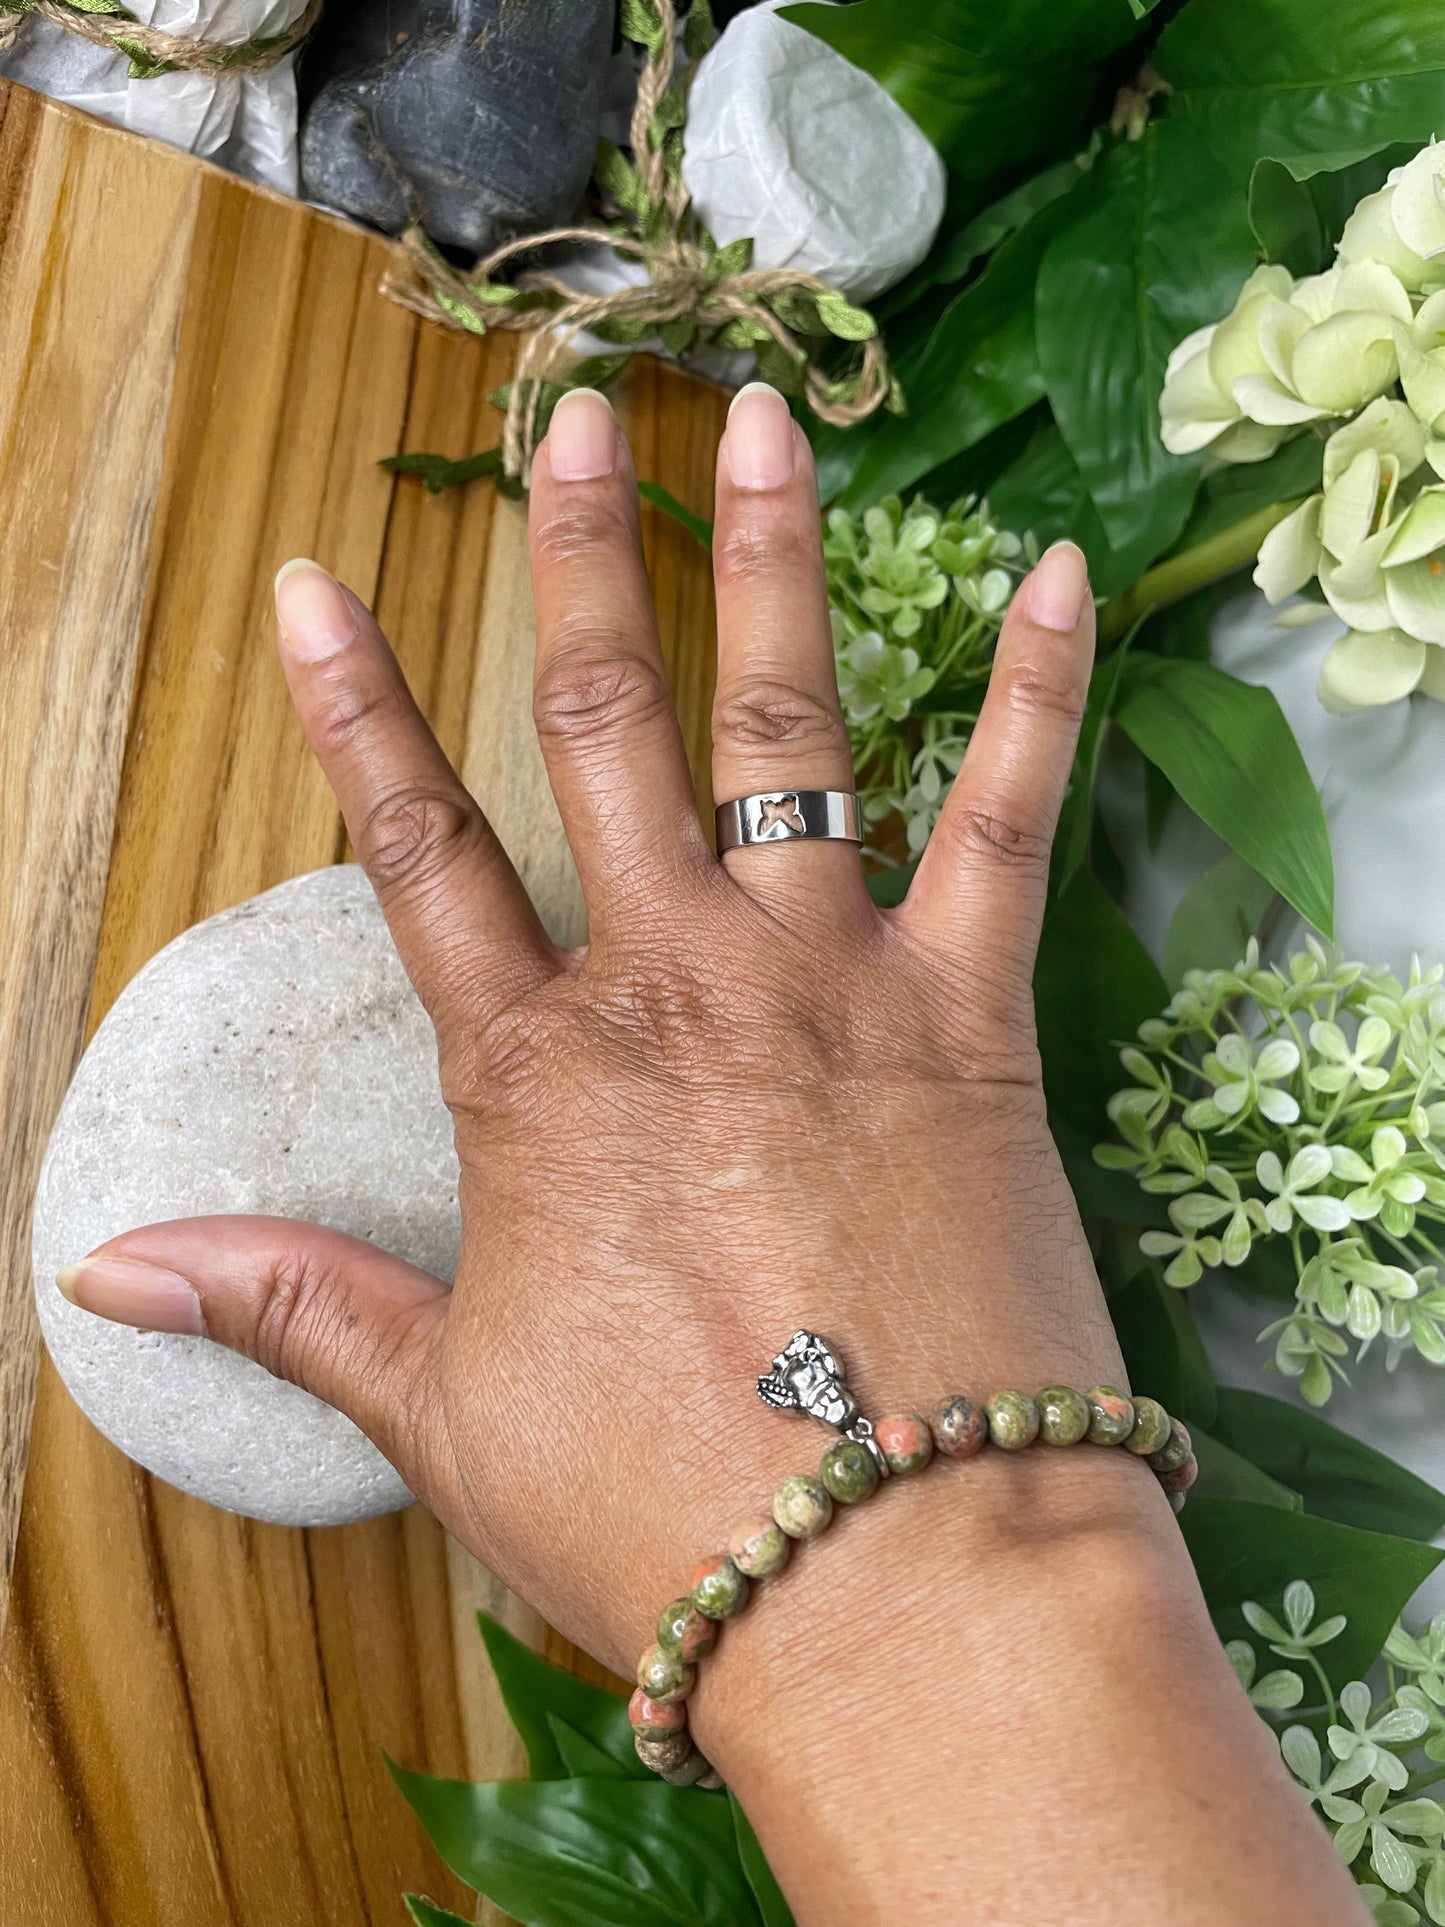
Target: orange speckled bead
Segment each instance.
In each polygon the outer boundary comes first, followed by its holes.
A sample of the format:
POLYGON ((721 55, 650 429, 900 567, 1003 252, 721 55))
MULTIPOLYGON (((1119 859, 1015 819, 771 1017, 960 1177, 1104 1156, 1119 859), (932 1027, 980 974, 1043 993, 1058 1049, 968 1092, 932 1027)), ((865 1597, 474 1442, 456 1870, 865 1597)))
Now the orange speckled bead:
POLYGON ((1160 1475, 1171 1473, 1183 1466, 1192 1454, 1192 1441, 1187 1429, 1179 1420, 1171 1420, 1169 1434, 1160 1447, 1148 1455, 1147 1462, 1154 1471, 1160 1475))
POLYGON ((1192 1452, 1181 1463, 1170 1470, 1158 1475, 1160 1484, 1167 1495, 1172 1498, 1181 1497, 1193 1487, 1199 1475, 1199 1465, 1192 1452))
POLYGON ((772 1518, 753 1517, 740 1521, 734 1528, 728 1541, 728 1552, 739 1571, 749 1578, 762 1578, 774 1575, 786 1565, 792 1542, 772 1518))
POLYGON ((1148 1456, 1163 1446, 1169 1438, 1171 1422, 1168 1413, 1158 1401, 1146 1396, 1134 1398, 1135 1417, 1131 1432, 1123 1442, 1126 1450, 1140 1456, 1148 1456))
POLYGON ((987 1444, 989 1435, 987 1415, 983 1406, 961 1395, 953 1395, 937 1407, 931 1416, 930 1427, 938 1452, 949 1458, 962 1459, 976 1455, 987 1444))
POLYGON ((629 1702, 629 1720, 634 1734, 677 1732, 687 1727, 687 1711, 682 1701, 656 1701, 639 1686, 633 1693, 629 1702))
POLYGON ((685 1663, 675 1654, 669 1653, 655 1645, 646 1650, 639 1661, 636 1676, 637 1684, 650 1699, 663 1703, 682 1701, 692 1689, 696 1675, 695 1668, 685 1663))
POLYGON ((717 1641, 718 1626, 696 1611, 689 1598, 684 1597, 670 1603, 660 1615, 657 1624, 657 1643, 666 1652, 675 1654, 687 1664, 694 1665, 709 1654, 717 1641))
POLYGON ((901 1413, 879 1419, 874 1428, 874 1440, 883 1454, 891 1473, 904 1478, 920 1473, 930 1463, 934 1450, 934 1439, 928 1421, 916 1413, 901 1413))
POLYGON ((1135 1410, 1133 1401, 1118 1388, 1111 1386, 1097 1386, 1086 1394, 1090 1415, 1090 1421, 1087 1435, 1090 1442, 1101 1445, 1118 1445, 1128 1439, 1134 1427, 1135 1410))

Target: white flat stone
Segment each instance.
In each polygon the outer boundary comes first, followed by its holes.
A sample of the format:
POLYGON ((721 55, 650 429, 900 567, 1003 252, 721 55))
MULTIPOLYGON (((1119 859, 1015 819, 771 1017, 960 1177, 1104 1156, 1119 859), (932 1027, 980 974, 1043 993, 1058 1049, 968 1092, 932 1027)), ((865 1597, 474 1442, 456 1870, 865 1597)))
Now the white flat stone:
POLYGON ((432 1031, 402 969, 367 880, 355 865, 305 875, 190 929, 161 952, 127 985, 87 1050, 60 1113, 41 1174, 32 1229, 35 1288, 42 1329, 56 1367, 84 1412, 116 1446, 161 1478, 216 1505, 262 1520, 299 1526, 341 1523, 395 1510, 411 1500, 397 1473, 349 1419, 209 1340, 145 1333, 98 1319, 68 1304, 54 1287, 55 1272, 116 1233, 153 1221, 207 1213, 262 1213, 315 1221, 358 1235, 450 1281, 461 1241, 452 1122, 440 1096, 432 1031))

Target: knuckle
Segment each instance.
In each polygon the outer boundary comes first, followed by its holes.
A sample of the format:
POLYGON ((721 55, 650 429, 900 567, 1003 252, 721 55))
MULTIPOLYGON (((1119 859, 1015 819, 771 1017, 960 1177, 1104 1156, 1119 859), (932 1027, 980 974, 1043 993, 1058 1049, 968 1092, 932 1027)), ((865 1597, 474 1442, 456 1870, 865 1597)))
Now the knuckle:
POLYGON ((372 808, 356 838, 357 852, 374 885, 383 892, 430 882, 443 872, 458 855, 473 845, 480 822, 470 802, 459 796, 420 787, 406 787, 390 794, 372 808))
POLYGON ((567 567, 580 561, 595 562, 598 550, 613 553, 635 541, 631 509, 609 490, 587 491, 580 500, 572 501, 533 525, 531 535, 534 562, 541 567, 567 567))
POLYGON ((781 680, 753 677, 734 684, 719 694, 714 710, 713 731, 715 743, 743 748, 780 744, 847 753, 847 733, 833 703, 781 680))
POLYGON ((1028 716, 1043 716, 1056 718, 1076 728, 1081 718, 1087 693, 1087 682, 1038 660, 1028 659, 1013 663, 1003 675, 1003 695, 1011 708, 1028 716))
POLYGON ((1024 824, 1015 810, 987 798, 969 799, 958 798, 952 811, 952 832, 957 845, 964 853, 1028 872, 1046 871, 1051 851, 1051 838, 1024 824))
POLYGON ((634 654, 623 653, 606 636, 596 635, 552 657, 538 673, 533 700, 534 721, 540 739, 576 741, 655 721, 671 712, 671 695, 660 667, 634 654))
POLYGON ((743 515, 715 539, 714 568, 717 579, 729 585, 746 585, 793 577, 800 561, 817 541, 814 533, 806 552, 804 534, 791 517, 771 514, 743 515))
POLYGON ((404 717, 406 704, 400 690, 390 680, 366 684, 342 680, 329 689, 316 724, 316 751, 323 761, 352 751, 369 736, 381 734, 404 717))
POLYGON ((310 1253, 283 1253, 274 1258, 263 1281, 264 1290, 250 1353, 272 1375, 301 1385, 314 1375, 311 1364, 339 1349, 349 1317, 345 1284, 336 1268, 318 1261, 310 1253))

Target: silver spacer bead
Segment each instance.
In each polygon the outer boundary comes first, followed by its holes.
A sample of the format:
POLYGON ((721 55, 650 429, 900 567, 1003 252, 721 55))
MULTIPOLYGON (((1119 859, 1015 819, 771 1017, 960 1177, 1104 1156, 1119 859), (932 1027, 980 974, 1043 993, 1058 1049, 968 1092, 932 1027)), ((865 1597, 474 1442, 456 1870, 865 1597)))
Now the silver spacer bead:
POLYGON ((874 1436, 873 1423, 863 1415, 846 1384, 842 1364, 826 1340, 816 1334, 799 1329, 772 1362, 771 1370, 757 1380, 758 1396, 775 1409, 801 1411, 869 1450, 883 1479, 890 1475, 886 1459, 874 1436))

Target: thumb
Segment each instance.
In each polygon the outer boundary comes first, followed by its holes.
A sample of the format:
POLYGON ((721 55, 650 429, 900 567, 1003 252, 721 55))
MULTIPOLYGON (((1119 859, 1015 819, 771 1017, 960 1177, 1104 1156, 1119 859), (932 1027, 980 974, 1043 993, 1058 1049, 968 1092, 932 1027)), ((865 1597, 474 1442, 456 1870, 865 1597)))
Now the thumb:
POLYGON ((436 1364, 450 1293, 439 1280, 362 1240, 337 1231, 277 1217, 218 1216, 172 1221, 124 1233, 58 1274, 57 1287, 71 1303, 97 1316, 150 1330, 209 1337, 340 1409, 379 1446, 414 1492, 427 1484, 426 1468, 436 1426, 436 1364))

